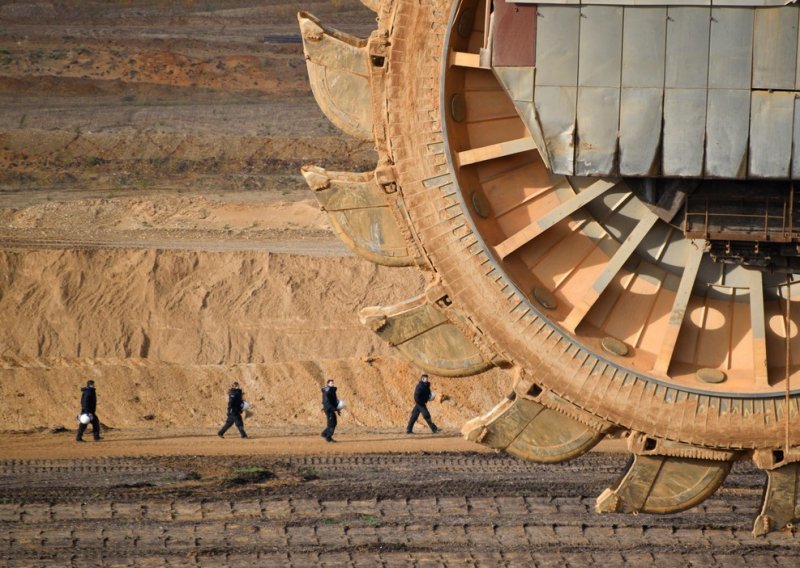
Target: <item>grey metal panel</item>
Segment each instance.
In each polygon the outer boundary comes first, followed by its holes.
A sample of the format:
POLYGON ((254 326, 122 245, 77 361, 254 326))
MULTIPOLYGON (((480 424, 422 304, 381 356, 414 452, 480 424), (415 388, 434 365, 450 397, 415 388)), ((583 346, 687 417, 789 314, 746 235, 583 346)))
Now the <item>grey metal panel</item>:
POLYGON ((579 43, 580 13, 580 6, 549 6, 539 8, 537 12, 537 27, 536 50, 537 69, 535 78, 537 86, 577 86, 579 43))
POLYGON ((587 0, 503 0, 508 3, 550 5, 578 4, 589 5, 657 6, 722 6, 745 7, 776 6, 783 6, 795 0, 587 0))
POLYGON ((582 86, 597 87, 619 87, 621 71, 622 33, 623 8, 616 6, 583 6, 581 9, 579 71, 578 84, 582 86))
POLYGON ((664 79, 666 24, 666 8, 662 7, 655 8, 643 7, 625 8, 623 21, 622 74, 621 83, 623 87, 663 87, 664 79))
MULTIPOLYGON (((728 6, 751 7, 756 7, 783 6, 796 0, 713 0, 713 5, 718 6, 728 6)), ((679 0, 666 0, 669 2, 679 2, 679 0)))
POLYGON ((792 170, 792 179, 800 179, 800 99, 795 99, 795 107, 793 137, 794 142, 793 145, 792 170))
POLYGON ((799 37, 798 38, 797 58, 796 67, 796 72, 795 89, 800 91, 800 32, 798 32, 799 37))
POLYGON ((663 170, 664 176, 689 177, 701 176, 703 167, 706 114, 706 91, 702 89, 666 89, 664 96, 663 170))
POLYGON ((527 127, 543 161, 548 170, 552 170, 549 153, 546 145, 544 141, 544 136, 533 102, 519 101, 513 101, 519 115, 527 127))
POLYGON ((536 112, 545 140, 544 140, 550 160, 552 171, 557 174, 568 175, 573 175, 574 145, 577 87, 558 87, 545 86, 535 88, 534 103, 536 112))
POLYGON ((706 136, 706 154, 705 175, 710 177, 745 178, 747 171, 747 156, 749 129, 750 99, 750 90, 708 89, 706 136))
POLYGON ((535 68, 523 67, 492 67, 495 75, 502 86, 513 102, 518 114, 526 126, 547 168, 550 169, 550 158, 544 140, 544 134, 535 111, 533 100, 535 68))
POLYGON ((751 112, 749 172, 751 178, 789 178, 790 168, 794 119, 795 96, 793 92, 777 92, 755 91, 752 93, 751 112))
POLYGON ((548 0, 544 2, 539 2, 536 0, 504 0, 508 3, 533 4, 558 5, 578 5, 583 3, 582 0, 548 0))
POLYGON ((760 89, 794 89, 796 81, 798 40, 798 18, 800 8, 795 5, 778 8, 756 10, 754 23, 753 88, 760 89))
POLYGON ((665 83, 666 88, 703 88, 707 87, 708 71, 708 55, 710 19, 710 9, 702 7, 672 7, 668 9, 667 33, 667 45, 665 83))
POLYGON ((621 94, 619 138, 619 175, 643 176, 656 175, 659 161, 658 151, 661 138, 663 89, 659 88, 623 88, 621 94))
POLYGON ((613 172, 617 147, 618 118, 620 99, 620 91, 618 87, 578 87, 577 119, 578 131, 575 164, 575 175, 611 175, 613 172))
POLYGON ((711 8, 711 25, 708 88, 749 89, 751 85, 753 22, 754 10, 745 8, 711 8))
POLYGON ((508 95, 512 101, 524 101, 533 102, 535 68, 531 67, 498 67, 494 66, 492 70, 508 95))
POLYGON ((710 6, 713 0, 687 0, 673 1, 651 0, 593 0, 590 2, 580 2, 584 5, 588 4, 599 5, 643 6, 647 7, 658 6, 710 6))

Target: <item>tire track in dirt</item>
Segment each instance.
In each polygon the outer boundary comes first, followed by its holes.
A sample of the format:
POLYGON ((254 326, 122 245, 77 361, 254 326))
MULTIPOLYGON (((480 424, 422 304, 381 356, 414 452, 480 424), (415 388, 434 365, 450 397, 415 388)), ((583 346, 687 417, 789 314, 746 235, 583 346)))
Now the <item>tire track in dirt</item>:
POLYGON ((496 454, 442 454, 176 458, 0 461, 0 554, 8 558, 8 566, 120 564, 128 566, 217 565, 303 566, 444 565, 491 566, 546 565, 661 566, 785 566, 800 561, 800 551, 794 534, 780 533, 754 540, 748 526, 760 499, 761 473, 747 463, 736 464, 730 486, 702 506, 675 516, 595 515, 593 495, 621 471, 624 457, 616 454, 590 454, 556 470, 496 454), (276 475, 267 481, 234 483, 232 474, 268 470, 276 475), (190 471, 203 472, 200 480, 187 475, 190 471))

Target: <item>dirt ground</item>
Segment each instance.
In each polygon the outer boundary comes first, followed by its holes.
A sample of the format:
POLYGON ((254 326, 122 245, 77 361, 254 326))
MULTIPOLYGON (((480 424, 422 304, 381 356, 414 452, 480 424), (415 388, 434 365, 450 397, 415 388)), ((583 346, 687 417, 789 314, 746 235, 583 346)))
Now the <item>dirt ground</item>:
MULTIPOLYGON (((94 443, 90 434, 85 435, 86 442, 79 444, 74 442, 75 430, 21 434, 7 434, 0 442, 0 455, 7 460, 58 460, 142 456, 178 456, 190 453, 194 456, 217 456, 249 454, 254 456, 297 455, 340 455, 357 453, 462 452, 492 453, 489 449, 468 442, 461 437, 458 431, 444 430, 435 435, 419 424, 414 435, 405 435, 405 429, 378 429, 353 426, 346 411, 340 416, 340 424, 336 433, 336 443, 328 443, 318 434, 325 425, 323 414, 319 418, 319 427, 257 428, 246 419, 247 439, 241 439, 234 426, 221 441, 215 434, 224 421, 224 415, 214 429, 143 429, 103 431, 103 439, 94 443)), ((604 451, 620 451, 622 447, 619 441, 604 442, 604 451)))
MULTIPOLYGON (((253 419, 255 426, 315 424, 319 417, 319 389, 327 375, 335 377, 358 425, 390 428, 402 422, 418 371, 392 356, 388 348, 358 322, 357 311, 364 306, 393 304, 421 292, 426 278, 419 270, 381 268, 353 256, 335 236, 298 170, 306 162, 349 171, 372 170, 376 159, 372 145, 343 135, 319 112, 308 84, 295 13, 304 8, 350 32, 365 37, 374 26, 374 15, 356 0, 289 2, 206 1, 162 2, 158 1, 0 3, 0 297, 0 413, 8 417, 3 428, 18 431, 73 427, 79 388, 89 377, 97 381, 103 422, 117 428, 209 426, 217 422, 231 380, 242 382, 248 400, 262 410, 253 419)), ((496 371, 471 381, 475 388, 463 390, 461 381, 441 381, 441 425, 453 428, 497 402, 507 392, 512 378, 496 371)))
POLYGON ((795 566, 800 557, 794 534, 780 533, 757 539, 749 535, 749 521, 757 510, 764 475, 747 462, 737 463, 725 487, 701 506, 675 516, 599 515, 593 512, 594 497, 623 471, 626 459, 617 442, 605 443, 600 449, 564 465, 544 466, 485 451, 470 451, 469 445, 453 433, 407 436, 400 431, 380 432, 344 427, 336 444, 328 444, 310 432, 253 431, 253 440, 220 440, 210 432, 111 431, 99 442, 76 445, 70 433, 5 436, 0 449, 9 458, 0 462, 0 546, 7 566, 583 566, 795 566))
POLYGON ((0 416, 0 566, 642 566, 796 566, 800 551, 793 531, 753 540, 749 534, 764 482, 761 472, 739 463, 723 489, 700 507, 670 517, 595 515, 593 499, 623 471, 625 458, 616 442, 566 465, 544 467, 484 451, 457 436, 462 422, 493 407, 510 389, 514 377, 501 369, 466 379, 432 378, 438 400, 430 407, 443 435, 402 433, 417 372, 357 322, 360 307, 396 303, 421 292, 427 278, 419 270, 379 268, 350 254, 335 236, 300 175, 299 166, 310 163, 341 171, 367 171, 375 167, 373 144, 347 138, 326 121, 309 90, 295 13, 303 8, 346 32, 365 38, 374 27, 374 15, 356 0, 189 0, 166 2, 152 0, 0 2, 0 416), (218 439, 213 433, 224 417, 226 389, 236 379, 256 411, 247 424, 252 440, 218 439), (80 388, 89 377, 98 383, 99 417, 108 430, 101 442, 74 443, 80 388), (319 387, 331 375, 348 405, 334 445, 322 441, 319 387))

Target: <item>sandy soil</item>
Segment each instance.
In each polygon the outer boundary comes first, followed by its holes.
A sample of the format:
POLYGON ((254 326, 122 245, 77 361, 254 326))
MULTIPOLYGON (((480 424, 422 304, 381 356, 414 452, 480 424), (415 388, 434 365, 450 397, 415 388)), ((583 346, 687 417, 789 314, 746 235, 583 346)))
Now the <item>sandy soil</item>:
MULTIPOLYGON (((4 459, 23 460, 61 460, 106 457, 157 456, 180 456, 189 453, 196 456, 246 455, 259 456, 303 455, 331 455, 385 453, 455 453, 464 452, 495 453, 488 448, 470 443, 463 439, 458 431, 445 430, 433 435, 423 424, 417 426, 413 435, 406 435, 405 429, 367 428, 353 425, 344 411, 337 430, 335 443, 328 443, 317 434, 324 426, 324 420, 320 420, 319 428, 296 426, 278 429, 254 427, 249 419, 245 426, 249 437, 241 440, 234 426, 226 435, 224 441, 217 438, 216 429, 133 429, 104 431, 102 440, 93 442, 89 433, 85 437, 87 442, 80 444, 74 442, 74 430, 6 434, 0 441, 0 454, 4 459)), ((603 440, 595 452, 625 453, 624 440, 603 440)))
MULTIPOLYGON (((0 308, 5 324, 0 330, 0 412, 9 417, 1 428, 25 431, 73 426, 79 388, 89 377, 97 380, 102 421, 116 428, 211 426, 218 421, 227 386, 233 379, 243 383, 248 398, 261 410, 253 418, 254 427, 316 424, 319 420, 319 388, 327 375, 340 379, 340 396, 352 402, 352 421, 360 426, 395 427, 403 424, 416 373, 356 321, 358 308, 396 303, 420 292, 425 275, 412 269, 387 270, 356 258, 337 240, 298 171, 305 162, 351 171, 372 169, 375 157, 371 144, 347 138, 330 125, 315 105, 307 80, 293 3, 222 0, 211 2, 56 2, 0 5, 0 202, 0 308)), ((442 425, 452 428, 498 401, 507 391, 511 378, 498 371, 474 380, 475 389, 461 389, 462 381, 441 381, 443 400, 435 411, 442 425)), ((374 25, 374 15, 355 0, 302 4, 323 19, 335 18, 339 28, 365 37, 374 25)))
MULTIPOLYGON (((282 430, 258 428, 246 423, 249 439, 240 439, 235 427, 228 432, 224 440, 217 438, 215 430, 183 429, 155 430, 116 430, 104 432, 102 441, 94 442, 89 434, 84 437, 88 441, 80 445, 74 442, 74 430, 56 433, 10 434, 0 441, 0 453, 5 459, 26 460, 38 459, 61 460, 106 457, 155 456, 178 456, 190 453, 197 456, 246 455, 259 456, 304 455, 330 455, 382 453, 492 451, 465 441, 457 431, 444 431, 436 435, 420 427, 414 435, 408 436, 402 428, 391 431, 351 426, 345 413, 337 430, 336 443, 327 443, 318 433, 324 426, 324 420, 320 421, 319 429, 311 431, 309 427, 296 427, 282 430)), ((620 450, 619 441, 603 447, 620 450)))
POLYGON ((700 507, 673 517, 594 515, 593 499, 624 470, 618 441, 566 465, 544 467, 484 451, 458 438, 461 422, 489 409, 507 393, 514 378, 500 370, 467 379, 432 378, 439 397, 430 409, 445 434, 402 434, 417 373, 358 323, 357 310, 365 305, 389 305, 419 293, 426 279, 419 270, 379 268, 350 254, 336 239, 298 172, 305 162, 350 172, 374 168, 373 145, 341 135, 321 114, 308 87, 295 13, 302 8, 363 38, 374 28, 374 15, 355 0, 286 2, 236 0, 0 1, 0 405, 0 566, 643 566, 795 566, 799 555, 794 532, 752 540, 749 524, 757 511, 764 475, 739 463, 723 489, 700 507), (79 388, 89 377, 98 382, 99 417, 108 428, 101 442, 74 443, 79 388), (253 440, 213 435, 224 417, 226 388, 237 379, 256 411, 246 424, 253 440), (335 377, 348 404, 334 445, 321 440, 320 386, 327 376, 335 377))
MULTIPOLYGON (((242 384, 247 399, 258 409, 252 421, 258 427, 317 424, 320 417, 320 388, 326 376, 338 379, 340 397, 347 400, 354 425, 384 427, 403 426, 418 373, 391 355, 387 347, 357 321, 356 312, 363 305, 397 302, 419 285, 419 273, 400 271, 410 285, 404 290, 388 271, 352 257, 313 257, 253 252, 139 250, 54 250, 1 252, 0 308, 14 325, 0 329, 0 409, 6 417, 5 429, 26 430, 74 425, 81 387, 89 377, 96 381, 100 416, 104 423, 119 428, 155 426, 188 427, 214 425, 224 411, 227 387, 234 379, 242 384)), ((470 379, 434 378, 434 388, 441 396, 430 406, 442 426, 453 428, 496 403, 510 390, 510 374, 496 370, 470 379)))
POLYGON ((593 496, 622 471, 625 457, 614 453, 592 453, 566 464, 547 467, 491 453, 433 452, 350 454, 265 455, 248 453, 244 455, 121 457, 0 462, 0 546, 6 566, 393 566, 780 566, 796 565, 800 552, 790 532, 754 539, 745 520, 755 514, 762 480, 760 472, 748 463, 736 464, 726 487, 703 505, 678 516, 597 515, 593 511, 593 496))

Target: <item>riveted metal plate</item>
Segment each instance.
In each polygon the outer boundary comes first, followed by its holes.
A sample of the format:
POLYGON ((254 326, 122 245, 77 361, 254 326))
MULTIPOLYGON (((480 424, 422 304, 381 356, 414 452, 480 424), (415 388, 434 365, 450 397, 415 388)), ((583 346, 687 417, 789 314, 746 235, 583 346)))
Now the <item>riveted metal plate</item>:
POLYGON ((537 6, 522 6, 502 1, 495 2, 492 17, 492 33, 495 38, 501 37, 503 41, 492 41, 492 66, 531 67, 535 66, 535 52, 537 13, 537 6))

